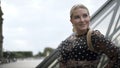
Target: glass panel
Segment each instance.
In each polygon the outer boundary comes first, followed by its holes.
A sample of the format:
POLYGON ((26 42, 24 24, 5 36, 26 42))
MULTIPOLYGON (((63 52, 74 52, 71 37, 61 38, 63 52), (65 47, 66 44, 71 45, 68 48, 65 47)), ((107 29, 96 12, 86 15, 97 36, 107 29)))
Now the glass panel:
POLYGON ((94 24, 91 25, 91 29, 92 28, 96 30, 100 30, 101 33, 105 35, 107 35, 107 37, 109 37, 113 42, 114 40, 114 43, 118 46, 120 46, 120 41, 119 43, 120 39, 120 6, 117 1, 114 1, 110 4, 106 6, 108 7, 105 8, 98 14, 96 16, 91 22, 94 24))
POLYGON ((100 22, 99 26, 98 24, 96 28, 95 26, 95 30, 101 30, 99 31, 105 35, 107 31, 107 29, 110 23, 111 17, 112 19, 113 12, 112 12, 108 15, 103 19, 102 19, 98 22, 100 22))

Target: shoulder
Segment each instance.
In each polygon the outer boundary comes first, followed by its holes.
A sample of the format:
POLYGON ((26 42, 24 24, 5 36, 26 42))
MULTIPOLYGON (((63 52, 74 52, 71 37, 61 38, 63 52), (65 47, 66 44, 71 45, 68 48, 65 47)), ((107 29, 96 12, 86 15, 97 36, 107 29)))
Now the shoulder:
POLYGON ((99 37, 104 37, 104 35, 98 30, 93 30, 92 32, 92 36, 99 37))
POLYGON ((67 37, 63 42, 62 40, 62 43, 67 42, 68 43, 73 42, 76 38, 75 33, 72 33, 71 35, 67 37))
POLYGON ((74 33, 71 34, 71 35, 66 38, 66 39, 61 42, 58 48, 59 49, 65 49, 69 47, 71 47, 72 42, 76 39, 76 37, 74 33))

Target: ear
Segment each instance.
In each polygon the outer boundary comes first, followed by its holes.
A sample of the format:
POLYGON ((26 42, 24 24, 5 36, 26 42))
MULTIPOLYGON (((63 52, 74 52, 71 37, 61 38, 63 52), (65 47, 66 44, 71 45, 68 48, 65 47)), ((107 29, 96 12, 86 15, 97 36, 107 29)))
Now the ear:
POLYGON ((91 19, 91 16, 89 14, 89 19, 91 19))

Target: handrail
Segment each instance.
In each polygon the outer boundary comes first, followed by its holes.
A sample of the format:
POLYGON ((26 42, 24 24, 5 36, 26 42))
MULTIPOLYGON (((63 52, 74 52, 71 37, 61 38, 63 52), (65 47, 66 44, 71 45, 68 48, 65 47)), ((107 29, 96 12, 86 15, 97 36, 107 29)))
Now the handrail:
MULTIPOLYGON (((110 2, 114 0, 109 0, 107 1, 95 12, 91 17, 91 22, 103 9, 110 3, 112 3, 110 2)), ((90 23, 91 26, 93 23, 90 23)))
POLYGON ((52 62, 56 59, 57 59, 58 50, 56 48, 52 53, 43 60, 36 68, 47 68, 51 63, 52 62))

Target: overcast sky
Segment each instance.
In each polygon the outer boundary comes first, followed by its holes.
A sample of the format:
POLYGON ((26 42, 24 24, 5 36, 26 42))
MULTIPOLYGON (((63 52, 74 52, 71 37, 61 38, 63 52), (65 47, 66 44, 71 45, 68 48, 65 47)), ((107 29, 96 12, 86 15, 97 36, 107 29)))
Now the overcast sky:
POLYGON ((107 0, 1 0, 1 5, 3 13, 4 13, 3 18, 4 18, 3 25, 3 34, 4 38, 3 45, 4 50, 11 51, 33 51, 34 54, 37 54, 40 50, 42 53, 45 47, 49 47, 56 48, 60 43, 62 41, 72 33, 72 26, 69 20, 69 12, 71 8, 74 4, 81 3, 88 7, 89 11, 90 11, 91 15, 107 0))

